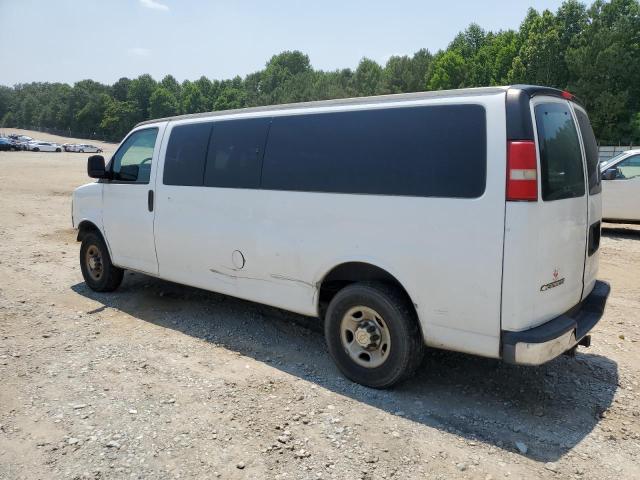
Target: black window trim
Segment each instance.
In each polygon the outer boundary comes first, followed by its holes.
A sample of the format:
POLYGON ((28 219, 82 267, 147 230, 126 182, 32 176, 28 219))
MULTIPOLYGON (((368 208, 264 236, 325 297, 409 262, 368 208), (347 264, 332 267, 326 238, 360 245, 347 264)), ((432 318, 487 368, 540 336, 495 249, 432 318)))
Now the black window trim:
MULTIPOLYGON (((112 184, 140 185, 146 185, 150 184, 151 178, 146 182, 131 181, 119 180, 113 178, 113 161, 118 152, 121 150, 128 139, 135 134, 147 130, 156 130, 159 134, 160 126, 150 126, 148 127, 133 130, 123 139, 118 148, 113 154, 109 161, 106 169, 109 174, 110 179, 106 179, 105 183, 112 184)), ((158 140, 158 136, 156 136, 156 142, 154 146, 154 154, 157 145, 158 140)), ((152 166, 154 162, 154 160, 152 156, 152 166)))

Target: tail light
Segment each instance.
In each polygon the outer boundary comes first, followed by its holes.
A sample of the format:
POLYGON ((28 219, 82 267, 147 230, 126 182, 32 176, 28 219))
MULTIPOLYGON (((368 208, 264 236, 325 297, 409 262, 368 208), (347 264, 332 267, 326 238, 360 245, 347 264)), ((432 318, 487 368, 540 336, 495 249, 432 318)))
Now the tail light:
POLYGON ((509 141, 507 151, 507 178, 506 201, 537 201, 538 190, 537 175, 537 163, 535 143, 532 141, 509 141))

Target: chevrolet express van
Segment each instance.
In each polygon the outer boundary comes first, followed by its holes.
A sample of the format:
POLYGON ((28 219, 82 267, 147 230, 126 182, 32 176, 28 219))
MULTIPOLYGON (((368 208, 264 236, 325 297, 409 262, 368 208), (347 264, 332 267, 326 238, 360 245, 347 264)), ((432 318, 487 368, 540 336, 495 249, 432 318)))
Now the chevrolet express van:
POLYGON ((179 116, 139 123, 126 137, 106 166, 102 156, 89 157, 88 174, 99 181, 79 187, 73 194, 73 224, 78 230, 81 269, 88 287, 100 292, 116 290, 126 269, 323 319, 329 353, 345 376, 364 385, 383 389, 407 377, 419 367, 424 345, 500 359, 514 364, 539 365, 590 341, 589 331, 601 319, 610 287, 597 279, 601 214, 601 184, 596 141, 584 108, 570 93, 533 85, 417 93, 315 102, 179 116))

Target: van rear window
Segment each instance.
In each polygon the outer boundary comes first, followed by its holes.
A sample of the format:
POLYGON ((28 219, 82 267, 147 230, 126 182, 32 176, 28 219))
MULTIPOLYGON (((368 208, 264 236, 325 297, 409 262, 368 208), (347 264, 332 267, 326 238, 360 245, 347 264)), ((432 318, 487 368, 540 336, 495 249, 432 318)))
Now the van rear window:
POLYGON ((581 150, 576 128, 568 105, 563 103, 546 103, 535 106, 535 114, 541 163, 541 183, 543 200, 548 201, 580 197, 585 194, 584 173, 581 150))
POLYGON ((441 106, 407 107, 273 117, 265 153, 262 177, 262 188, 275 190, 440 197, 475 198, 484 194, 486 179, 486 115, 482 105, 449 105, 441 106))

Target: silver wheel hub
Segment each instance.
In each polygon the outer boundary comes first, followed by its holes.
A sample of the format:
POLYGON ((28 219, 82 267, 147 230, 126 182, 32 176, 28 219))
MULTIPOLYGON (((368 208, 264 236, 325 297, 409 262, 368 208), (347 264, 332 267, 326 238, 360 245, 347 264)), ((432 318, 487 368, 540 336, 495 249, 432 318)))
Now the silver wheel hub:
POLYGON ((348 310, 342 318, 340 331, 342 344, 345 351, 354 362, 361 366, 368 368, 376 368, 383 364, 389 356, 391 344, 390 333, 384 320, 373 308, 362 306, 356 306, 348 310))
POLYGON ((91 245, 87 250, 85 260, 89 275, 96 281, 100 279, 102 275, 103 271, 102 259, 102 255, 100 251, 95 245, 91 245))
POLYGON ((364 321, 356 330, 355 335, 355 339, 360 346, 367 349, 376 348, 381 337, 380 336, 379 329, 375 323, 371 321, 364 321))

